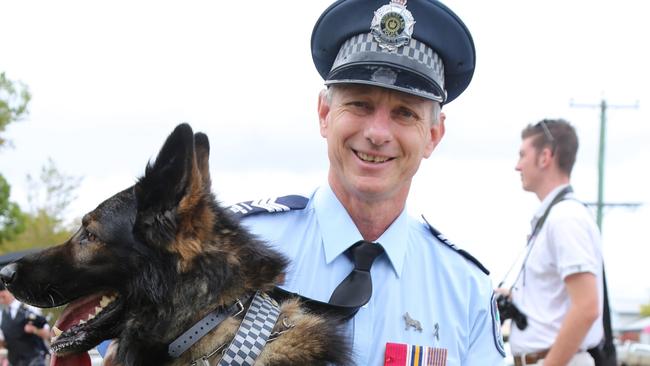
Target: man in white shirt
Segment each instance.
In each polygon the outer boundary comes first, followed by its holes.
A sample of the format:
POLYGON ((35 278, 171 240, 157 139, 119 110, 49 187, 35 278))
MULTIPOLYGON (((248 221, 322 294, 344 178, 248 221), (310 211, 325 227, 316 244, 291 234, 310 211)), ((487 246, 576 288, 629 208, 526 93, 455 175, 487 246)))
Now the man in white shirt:
POLYGON ((522 142, 516 169, 521 175, 523 189, 536 194, 542 203, 532 221, 533 229, 541 219, 539 229, 533 231, 521 270, 511 290, 511 298, 513 303, 527 319, 527 327, 512 326, 509 340, 516 365, 569 365, 573 366, 594 365, 594 360, 586 351, 599 344, 603 337, 602 314, 603 295, 602 262, 602 251, 600 233, 588 209, 574 198, 570 184, 570 176, 578 148, 578 139, 574 128, 564 120, 543 120, 536 124, 527 126, 522 132, 522 142))

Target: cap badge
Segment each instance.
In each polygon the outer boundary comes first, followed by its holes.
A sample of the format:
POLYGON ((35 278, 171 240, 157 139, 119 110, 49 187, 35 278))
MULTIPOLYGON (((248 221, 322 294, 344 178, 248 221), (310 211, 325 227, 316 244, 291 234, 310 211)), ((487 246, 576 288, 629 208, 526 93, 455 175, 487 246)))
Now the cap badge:
POLYGON ((407 44, 411 38, 415 21, 410 11, 406 9, 406 4, 407 0, 391 0, 390 3, 381 7, 375 11, 370 30, 375 39, 381 48, 392 52, 398 48, 407 44))

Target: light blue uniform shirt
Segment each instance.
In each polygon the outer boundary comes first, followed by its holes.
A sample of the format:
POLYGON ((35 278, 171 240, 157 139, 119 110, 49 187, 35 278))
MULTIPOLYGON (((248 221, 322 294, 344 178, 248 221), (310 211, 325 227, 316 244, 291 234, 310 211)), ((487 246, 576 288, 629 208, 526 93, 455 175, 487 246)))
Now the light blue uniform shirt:
MULTIPOLYGON (((353 346, 355 365, 383 365, 386 342, 447 349, 447 365, 503 365, 503 358, 498 350, 495 323, 491 310, 493 289, 489 277, 475 265, 435 238, 424 223, 408 215, 405 210, 376 242, 383 246, 386 252, 376 259, 371 269, 373 293, 369 303, 361 308, 354 318, 348 322, 348 332, 353 346), (406 312, 421 324, 421 333, 412 327, 407 328, 404 317, 406 312)), ((347 248, 362 238, 347 212, 327 184, 315 191, 304 209, 280 213, 252 215, 243 219, 243 223, 257 235, 285 254, 291 261, 283 288, 326 303, 333 291, 353 268, 353 264, 344 253, 347 248)))

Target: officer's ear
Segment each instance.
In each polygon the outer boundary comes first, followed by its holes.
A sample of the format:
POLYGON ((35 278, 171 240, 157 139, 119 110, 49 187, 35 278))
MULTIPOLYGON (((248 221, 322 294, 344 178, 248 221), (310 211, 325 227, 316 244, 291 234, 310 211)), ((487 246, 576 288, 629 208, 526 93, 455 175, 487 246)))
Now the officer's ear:
POLYGON ((423 156, 426 158, 430 157, 430 156, 442 139, 444 135, 445 131, 445 123, 446 115, 441 111, 439 115, 439 120, 437 123, 432 121, 432 124, 430 128, 430 139, 427 144, 425 148, 423 156))
POLYGON ((327 137, 327 128, 328 126, 327 119, 330 109, 330 97, 327 89, 323 89, 319 94, 318 103, 318 111, 319 121, 320 133, 322 137, 327 137))

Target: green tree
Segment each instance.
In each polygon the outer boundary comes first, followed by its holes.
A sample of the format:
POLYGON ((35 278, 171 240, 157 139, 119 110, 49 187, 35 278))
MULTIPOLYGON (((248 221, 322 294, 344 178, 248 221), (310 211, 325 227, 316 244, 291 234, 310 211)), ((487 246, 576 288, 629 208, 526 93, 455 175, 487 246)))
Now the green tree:
MULTIPOLYGON (((18 121, 25 117, 28 112, 28 106, 31 96, 26 86, 19 82, 14 82, 6 78, 5 74, 3 71, 0 75, 0 149, 6 145, 7 141, 3 136, 6 126, 13 122, 18 121)), ((10 201, 10 185, 0 173, 0 250, 6 241, 14 239, 25 227, 25 217, 16 203, 10 201)))
POLYGON ((2 147, 8 142, 2 135, 9 124, 23 119, 28 114, 28 104, 31 99, 31 95, 27 87, 22 83, 8 80, 4 72, 0 73, 0 147, 2 147))
POLYGON ((77 197, 76 193, 82 178, 63 174, 56 166, 52 159, 48 159, 42 168, 38 180, 30 175, 27 176, 29 210, 25 217, 25 230, 13 240, 7 242, 4 249, 11 251, 22 250, 37 247, 44 247, 59 244, 66 240, 72 233, 71 227, 73 223, 66 223, 65 218, 66 210, 71 202, 77 197))
POLYGON ((0 177, 0 246, 6 241, 13 239, 25 229, 25 216, 21 211, 17 204, 9 201, 10 193, 10 186, 1 174, 0 177))

